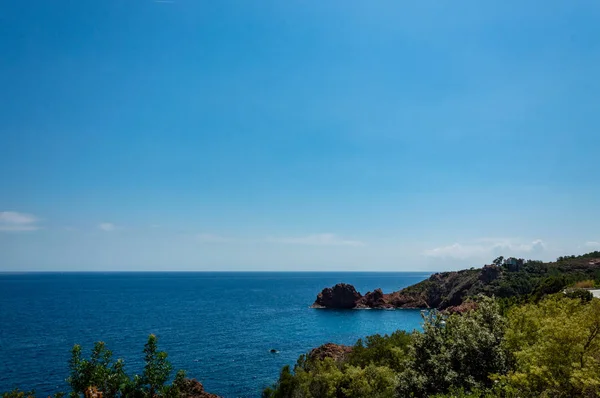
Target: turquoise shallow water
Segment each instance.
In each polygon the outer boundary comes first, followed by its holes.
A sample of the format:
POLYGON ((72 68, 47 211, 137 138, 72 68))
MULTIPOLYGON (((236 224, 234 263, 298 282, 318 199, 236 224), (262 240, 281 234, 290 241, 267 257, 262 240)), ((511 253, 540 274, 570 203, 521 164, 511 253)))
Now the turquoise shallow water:
POLYGON ((67 363, 72 345, 79 342, 88 351, 94 341, 104 340, 117 357, 125 358, 128 373, 140 372, 143 346, 149 333, 158 334, 160 348, 167 351, 176 369, 185 368, 189 375, 203 382, 207 390, 228 397, 258 397, 263 388, 276 380, 280 368, 286 364, 293 364, 299 355, 318 345, 328 342, 352 344, 359 338, 374 333, 390 333, 397 329, 412 330, 420 327, 420 312, 416 310, 381 311, 377 310, 334 311, 309 309, 320 289, 341 282, 351 283, 363 294, 378 287, 389 293, 429 277, 424 273, 88 273, 47 274, 0 274, 0 392, 17 386, 28 389, 35 388, 41 397, 66 388, 64 380, 68 373, 67 363), (278 354, 269 353, 272 348, 279 350, 278 354))

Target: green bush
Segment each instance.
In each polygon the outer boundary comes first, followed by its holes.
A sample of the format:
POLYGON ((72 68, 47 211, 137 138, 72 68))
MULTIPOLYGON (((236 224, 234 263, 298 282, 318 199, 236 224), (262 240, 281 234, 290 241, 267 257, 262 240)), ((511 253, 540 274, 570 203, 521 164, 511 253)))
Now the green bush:
MULTIPOLYGON (((144 349, 145 366, 142 376, 129 377, 125 372, 123 359, 113 360, 112 353, 106 346, 104 342, 96 342, 89 359, 82 358, 82 347, 76 344, 72 350, 72 354, 69 364, 70 374, 67 381, 71 388, 70 396, 74 398, 82 396, 89 387, 94 387, 101 391, 104 398, 124 397, 141 398, 168 397, 177 396, 178 384, 166 385, 171 373, 172 367, 167 358, 167 353, 158 350, 158 338, 154 335, 150 335, 144 349)), ((177 374, 176 381, 182 378, 185 374, 181 371, 177 374)))
POLYGON ((588 302, 592 300, 593 299, 593 295, 590 291, 583 289, 572 289, 574 290, 567 291, 566 296, 569 298, 578 299, 584 302, 588 302))
POLYGON ((344 358, 337 361, 327 357, 321 360, 304 355, 300 356, 292 372, 289 366, 283 368, 276 384, 263 391, 263 397, 268 398, 311 397, 315 398, 328 397, 336 398, 345 397, 378 397, 382 398, 393 397, 398 386, 398 372, 402 370, 406 361, 406 354, 413 336, 403 331, 397 331, 390 335, 373 335, 357 341, 351 353, 344 358))
MULTIPOLYGON (((69 362, 69 375, 66 380, 71 388, 70 397, 77 398, 88 394, 90 388, 101 393, 103 398, 125 397, 130 398, 178 398, 185 395, 185 371, 178 371, 172 384, 167 384, 173 367, 167 359, 167 353, 158 350, 158 338, 154 335, 150 335, 144 348, 145 362, 143 374, 132 378, 127 375, 124 368, 124 361, 120 359, 114 360, 112 353, 106 346, 104 342, 96 342, 88 358, 83 358, 81 345, 75 345, 71 352, 71 358, 69 362)), ((21 391, 16 389, 0 394, 1 398, 35 398, 35 391, 21 391)), ((62 398, 65 394, 61 392, 55 394, 53 398, 62 398)))
POLYGON ((2 393, 2 398, 34 398, 35 396, 35 392, 34 390, 28 391, 21 391, 17 388, 16 388, 11 391, 2 393))
POLYGON ((508 314, 508 326, 505 339, 505 348, 511 355, 512 366, 508 375, 498 378, 521 392, 521 397, 597 397, 600 390, 600 300, 594 299, 588 302, 583 302, 579 299, 570 299, 561 294, 548 298, 537 304, 530 304, 513 308, 508 314))
POLYGON ((451 388, 463 388, 468 391, 477 388, 491 387, 493 383, 489 376, 493 374, 506 372, 507 368, 506 356, 502 346, 505 324, 505 319, 501 316, 498 303, 492 299, 481 296, 477 309, 462 315, 456 314, 446 317, 436 312, 431 312, 424 317, 423 333, 415 333, 410 350, 410 359, 407 363, 407 369, 400 375, 399 394, 403 396, 426 397, 433 394, 446 392, 451 388))
POLYGON ((122 359, 113 361, 111 351, 107 349, 104 342, 97 342, 92 350, 90 359, 82 359, 82 349, 80 345, 75 345, 72 350, 72 355, 69 364, 70 374, 66 382, 72 387, 71 397, 77 397, 84 394, 87 389, 92 386, 97 388, 103 392, 103 396, 107 398, 116 397, 119 392, 122 391, 129 382, 129 379, 124 371, 124 363, 122 359))
POLYGON ((357 341, 348 357, 348 364, 353 366, 364 367, 373 364, 387 367, 395 371, 399 371, 403 370, 409 345, 412 340, 412 335, 404 331, 397 331, 389 335, 382 336, 378 334, 366 337, 364 343, 361 338, 357 341))

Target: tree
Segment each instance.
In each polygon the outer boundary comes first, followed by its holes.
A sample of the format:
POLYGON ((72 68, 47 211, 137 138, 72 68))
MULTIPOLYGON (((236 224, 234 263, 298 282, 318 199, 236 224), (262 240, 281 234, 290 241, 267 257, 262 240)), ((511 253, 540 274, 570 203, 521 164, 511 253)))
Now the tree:
POLYGON ((158 351, 157 338, 154 334, 151 334, 144 348, 145 362, 144 372, 141 381, 144 384, 150 398, 157 396, 157 392, 161 392, 170 375, 172 369, 172 365, 167 359, 167 353, 163 351, 158 351))
POLYGON ((184 384, 185 372, 181 371, 178 372, 172 385, 166 385, 171 373, 172 368, 171 364, 167 359, 167 353, 158 350, 156 335, 150 335, 144 347, 144 357, 145 363, 143 375, 131 378, 125 373, 123 360, 118 358, 115 362, 112 358, 112 352, 108 350, 104 342, 96 342, 89 359, 82 358, 82 349, 80 345, 75 345, 72 350, 71 358, 69 362, 70 374, 67 381, 71 387, 71 398, 81 397, 90 387, 102 393, 103 398, 123 397, 134 398, 152 398, 160 396, 168 398, 174 398, 179 396, 179 391, 184 384))
POLYGON ((349 355, 348 364, 361 367, 365 367, 371 364, 376 364, 380 366, 385 366, 395 371, 399 371, 403 370, 409 345, 412 340, 412 335, 404 331, 399 330, 389 335, 382 336, 378 334, 366 337, 363 343, 363 339, 359 339, 349 355))
POLYGON ((504 258, 503 256, 500 256, 496 258, 493 262, 493 264, 497 265, 498 266, 502 265, 504 258))
POLYGON ((507 383, 522 392, 522 397, 597 397, 600 390, 600 300, 595 299, 586 303, 578 299, 570 299, 559 294, 547 298, 536 305, 530 304, 513 308, 509 313, 505 342, 506 350, 512 353, 511 358, 513 370, 505 376, 500 376, 499 380, 507 383))
POLYGON ((298 387, 298 383, 297 379, 290 369, 290 365, 285 365, 281 370, 279 378, 277 382, 273 387, 269 387, 264 390, 262 394, 262 398, 280 398, 291 397, 293 393, 298 387))
POLYGON ((473 389, 490 387, 493 383, 489 376, 496 373, 505 373, 507 369, 506 356, 502 348, 502 340, 506 323, 500 314, 499 305, 491 298, 479 297, 478 308, 462 315, 453 314, 447 317, 433 311, 424 316, 423 332, 415 334, 412 346, 409 352, 410 358, 406 369, 401 375, 398 392, 400 396, 416 396, 425 397, 433 394, 446 392, 451 388, 463 388, 468 391, 473 389))
POLYGON ((567 286, 569 282, 564 275, 558 275, 552 276, 543 279, 532 294, 533 301, 538 301, 544 297, 544 296, 560 292, 562 290, 567 286))
POLYGON ((174 381, 170 387, 166 388, 165 395, 166 398, 177 398, 184 397, 188 396, 190 392, 185 390, 189 390, 186 384, 187 379, 186 378, 186 372, 183 370, 179 370, 176 374, 174 381))
POLYGON ((394 397, 398 382, 395 372, 391 369, 385 366, 378 366, 371 364, 363 368, 352 366, 346 368, 341 382, 341 386, 340 390, 344 397, 363 398, 390 398, 394 397))
POLYGON ((566 297, 579 299, 583 302, 588 302, 592 300, 593 299, 593 295, 589 290, 581 289, 575 289, 571 290, 566 293, 566 297))
POLYGON ((97 342, 92 350, 90 359, 82 359, 82 349, 80 345, 75 345, 72 350, 72 355, 69 362, 70 374, 67 380, 72 390, 71 397, 78 397, 86 391, 90 387, 95 387, 102 391, 104 397, 109 398, 116 397, 119 392, 122 388, 129 380, 124 371, 124 363, 122 359, 112 361, 112 352, 108 350, 104 342, 97 342))
POLYGON ((300 356, 292 372, 288 365, 283 368, 276 384, 263 391, 263 398, 295 398, 306 397, 319 398, 323 397, 340 398, 353 397, 358 398, 377 397, 381 398, 394 397, 398 382, 398 372, 404 369, 408 347, 412 339, 412 335, 404 331, 397 331, 389 335, 374 335, 358 340, 348 355, 337 358, 327 357, 322 359, 318 356, 304 355, 300 356))

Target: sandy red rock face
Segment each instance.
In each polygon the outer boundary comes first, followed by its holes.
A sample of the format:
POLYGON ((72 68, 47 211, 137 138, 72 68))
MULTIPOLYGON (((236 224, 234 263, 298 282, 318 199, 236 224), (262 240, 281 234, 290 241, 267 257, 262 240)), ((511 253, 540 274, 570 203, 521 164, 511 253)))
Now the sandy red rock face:
POLYGON ((327 343, 309 351, 308 358, 312 360, 319 359, 317 360, 322 360, 326 358, 331 358, 335 361, 343 361, 352 350, 352 347, 348 346, 331 343, 327 343))
POLYGON ((473 301, 468 301, 456 306, 451 306, 445 309, 445 313, 450 314, 458 313, 459 314, 465 313, 473 310, 477 309, 477 303, 473 301))
POLYGON ((180 392, 182 397, 189 398, 221 398, 220 396, 206 392, 203 386, 200 382, 195 379, 191 379, 185 378, 180 392))

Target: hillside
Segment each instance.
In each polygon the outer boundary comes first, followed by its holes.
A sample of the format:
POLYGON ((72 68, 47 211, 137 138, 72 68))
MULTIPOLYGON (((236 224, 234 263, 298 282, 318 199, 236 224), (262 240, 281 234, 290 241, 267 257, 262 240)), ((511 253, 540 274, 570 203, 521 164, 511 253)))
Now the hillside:
POLYGON ((508 299, 528 297, 539 298, 547 294, 555 293, 579 281, 592 280, 596 285, 600 284, 600 252, 596 251, 584 255, 559 257, 555 262, 545 262, 530 260, 497 258, 493 263, 478 269, 473 268, 465 270, 451 272, 435 273, 425 280, 396 292, 384 294, 379 288, 362 296, 352 285, 341 284, 325 289, 318 295, 313 308, 337 308, 341 309, 364 308, 427 308, 450 309, 459 306, 468 299, 480 294, 508 299))

